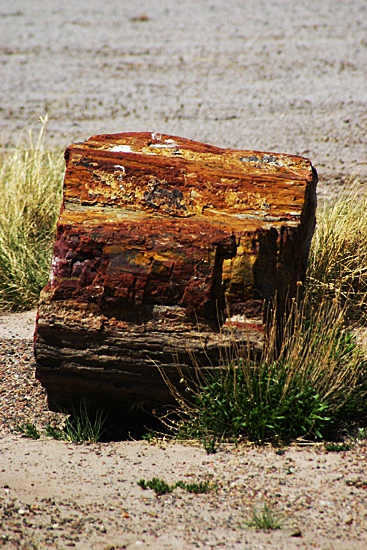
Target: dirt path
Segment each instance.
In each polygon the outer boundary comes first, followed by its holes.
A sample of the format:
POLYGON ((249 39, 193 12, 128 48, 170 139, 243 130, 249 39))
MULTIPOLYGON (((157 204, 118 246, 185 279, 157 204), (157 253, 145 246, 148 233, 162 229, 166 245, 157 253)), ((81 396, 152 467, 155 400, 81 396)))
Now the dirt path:
POLYGON ((18 313, 12 313, 0 312, 0 340, 5 339, 29 339, 33 338, 35 328, 36 310, 27 311, 18 313))

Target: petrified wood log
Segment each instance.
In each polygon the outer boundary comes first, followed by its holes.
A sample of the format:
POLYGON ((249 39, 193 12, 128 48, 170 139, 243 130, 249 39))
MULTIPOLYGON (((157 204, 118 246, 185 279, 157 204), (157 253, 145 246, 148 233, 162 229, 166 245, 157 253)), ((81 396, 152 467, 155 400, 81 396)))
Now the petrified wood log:
POLYGON ((201 366, 214 364, 227 336, 218 330, 230 310, 233 324, 239 317, 253 346, 261 346, 264 304, 277 296, 278 314, 284 312, 287 297, 295 296, 297 281, 304 280, 309 249, 315 223, 317 174, 308 159, 290 155, 223 149, 172 136, 146 133, 123 133, 94 136, 84 143, 74 144, 67 149, 63 207, 58 221, 50 281, 42 292, 35 335, 36 375, 46 389, 51 408, 69 408, 83 398, 95 404, 125 409, 140 401, 170 401, 170 395, 157 367, 163 368, 174 383, 179 383, 177 364, 191 368, 193 355, 201 366))

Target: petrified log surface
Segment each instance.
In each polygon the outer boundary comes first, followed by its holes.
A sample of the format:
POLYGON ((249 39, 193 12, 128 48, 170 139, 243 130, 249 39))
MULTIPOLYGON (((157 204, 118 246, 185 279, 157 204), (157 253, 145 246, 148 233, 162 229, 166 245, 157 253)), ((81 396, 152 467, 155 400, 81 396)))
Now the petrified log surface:
POLYGON ((302 157, 281 154, 223 149, 172 136, 146 133, 124 133, 95 136, 84 143, 70 145, 65 154, 67 168, 64 183, 64 201, 58 224, 50 281, 42 292, 35 335, 36 375, 48 392, 50 407, 66 407, 83 397, 95 403, 124 409, 142 400, 169 400, 168 390, 157 367, 163 368, 173 381, 178 381, 177 364, 190 366, 192 352, 203 366, 215 361, 224 336, 217 331, 229 306, 232 316, 245 315, 248 336, 255 346, 260 346, 263 329, 261 313, 264 303, 277 296, 279 313, 284 311, 286 296, 295 296, 297 281, 304 279, 309 248, 315 224, 317 174, 310 162, 302 157))

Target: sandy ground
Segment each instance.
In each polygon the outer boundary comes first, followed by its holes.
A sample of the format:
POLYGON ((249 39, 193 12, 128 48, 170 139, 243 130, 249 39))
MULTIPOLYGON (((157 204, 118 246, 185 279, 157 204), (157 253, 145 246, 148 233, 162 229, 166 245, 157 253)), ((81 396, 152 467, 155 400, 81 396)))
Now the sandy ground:
MULTIPOLYGON (((15 145, 28 122, 38 131, 37 118, 49 114, 47 142, 50 147, 63 147, 97 133, 148 131, 169 133, 221 146, 294 153, 310 157, 320 176, 319 197, 326 199, 355 176, 367 181, 367 5, 365 0, 275 1, 182 0, 178 2, 155 0, 62 3, 58 0, 0 0, 0 138, 5 148, 15 145)), ((198 548, 279 549, 310 548, 347 550, 367 548, 366 445, 362 442, 346 453, 326 453, 323 447, 291 447, 281 456, 271 449, 221 447, 217 454, 208 456, 202 448, 165 442, 125 441, 79 447, 43 437, 36 442, 5 431, 0 434, 0 545, 6 548, 108 549, 131 548, 198 548), (179 489, 160 498, 138 486, 137 481, 157 476, 168 481, 209 479, 219 488, 205 495, 192 495, 179 489), (268 535, 245 527, 253 506, 268 502, 287 519, 283 528, 268 535)), ((0 316, 0 345, 13 345, 14 391, 17 392, 17 342, 32 340, 35 312, 0 316)), ((2 388, 3 404, 6 408, 7 388, 2 388)))
POLYGON ((25 314, 6 316, 10 337, 4 339, 4 332, 0 332, 0 513, 0 546, 9 549, 47 548, 60 550, 73 547, 79 550, 106 550, 142 547, 156 550, 169 549, 221 548, 254 550, 277 549, 364 550, 367 546, 367 440, 354 440, 350 450, 336 453, 327 451, 324 445, 294 445, 281 449, 242 444, 237 446, 220 444, 215 454, 208 455, 203 446, 180 443, 163 439, 112 441, 96 444, 72 444, 47 437, 44 431, 46 424, 62 421, 63 415, 48 412, 45 393, 34 377, 32 338, 22 334, 25 314), (172 493, 158 496, 151 490, 144 490, 137 484, 141 479, 150 480, 155 476, 172 485, 179 481, 190 483, 208 481, 213 489, 204 494, 192 494, 176 488, 172 493), (258 531, 248 525, 254 508, 260 513, 266 503, 281 522, 281 529, 269 532, 258 531), (14 428, 27 420, 37 427, 42 436, 37 440, 22 437, 14 428))
POLYGON ((238 448, 223 447, 214 455, 207 455, 202 448, 164 442, 153 444, 137 441, 119 442, 87 446, 77 446, 46 439, 24 440, 18 436, 10 436, 1 441, 2 453, 0 477, 0 515, 7 548, 42 548, 113 549, 142 547, 157 550, 168 549, 220 548, 239 549, 292 549, 307 548, 349 550, 367 548, 366 471, 366 444, 345 453, 327 453, 321 448, 289 448, 281 456, 273 449, 244 447, 238 448), (204 494, 192 494, 178 488, 172 493, 158 496, 151 490, 142 490, 138 483, 141 478, 147 480, 157 476, 172 484, 179 480, 190 482, 208 480, 216 489, 204 494), (283 528, 270 533, 258 532, 246 524, 251 518, 252 505, 260 509, 266 501, 284 521, 283 528))
POLYGON ((5 339, 13 339, 32 338, 35 330, 36 310, 32 310, 30 311, 15 313, 0 313, 0 340, 5 339))

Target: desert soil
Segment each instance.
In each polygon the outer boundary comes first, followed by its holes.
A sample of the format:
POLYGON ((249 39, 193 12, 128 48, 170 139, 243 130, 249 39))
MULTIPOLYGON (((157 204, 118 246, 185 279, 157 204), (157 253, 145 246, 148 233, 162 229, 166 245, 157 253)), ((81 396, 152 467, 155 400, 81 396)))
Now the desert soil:
POLYGON ((32 338, 13 337, 1 340, 0 357, 1 372, 0 393, 1 420, 0 425, 0 543, 6 548, 41 548, 113 549, 142 547, 156 550, 165 549, 223 548, 236 549, 285 549, 310 548, 347 550, 367 548, 366 466, 367 442, 355 440, 350 451, 327 452, 323 444, 297 444, 281 449, 265 446, 220 444, 215 454, 208 455, 202 446, 193 444, 184 445, 168 439, 110 441, 97 444, 72 444, 47 437, 44 430, 47 424, 60 423, 64 415, 48 411, 45 392, 34 378, 32 338), (151 490, 143 490, 137 483, 142 479, 149 480, 156 476, 172 485, 179 481, 190 483, 208 481, 213 489, 203 494, 192 494, 180 488, 159 497, 151 490), (260 513, 266 503, 281 522, 281 529, 266 533, 248 526, 254 508, 260 513), (42 437, 37 440, 22 437, 15 428, 27 422, 36 425, 42 437))
MULTIPOLYGON (((138 2, 82 0, 65 4, 56 0, 12 1, 0 0, 0 138, 5 150, 17 143, 24 128, 30 123, 37 134, 39 117, 49 114, 47 145, 58 149, 98 133, 145 131, 170 133, 220 146, 291 153, 309 157, 319 172, 319 198, 328 202, 356 176, 364 190, 367 178, 367 5, 365 0, 275 1, 182 0, 178 2, 142 0, 138 2)), ((293 445, 280 454, 270 447, 221 445, 215 455, 207 455, 203 447, 164 441, 122 441, 91 445, 72 445, 42 436, 38 441, 24 438, 14 430, 19 423, 33 421, 40 429, 60 415, 48 411, 44 392, 34 377, 32 346, 35 312, 0 316, 0 528, 0 544, 5 548, 107 549, 132 548, 195 548, 282 549, 307 548, 351 550, 367 548, 367 443, 357 441, 351 451, 328 454, 323 445, 293 445), (158 498, 152 490, 143 491, 136 482, 156 476, 170 482, 208 480, 218 488, 200 496, 179 489, 158 498), (260 507, 267 501, 284 520, 283 528, 267 534, 246 526, 253 506, 260 507)))

